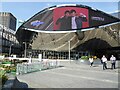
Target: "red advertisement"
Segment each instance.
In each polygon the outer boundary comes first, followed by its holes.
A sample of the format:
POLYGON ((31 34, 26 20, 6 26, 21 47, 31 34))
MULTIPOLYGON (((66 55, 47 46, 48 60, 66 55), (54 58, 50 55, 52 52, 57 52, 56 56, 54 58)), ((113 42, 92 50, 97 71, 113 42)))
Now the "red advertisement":
POLYGON ((88 15, 89 17, 88 13, 88 9, 84 8, 76 7, 59 7, 61 8, 57 8, 53 10, 53 30, 74 30, 78 29, 85 28, 89 27, 89 19, 88 15))

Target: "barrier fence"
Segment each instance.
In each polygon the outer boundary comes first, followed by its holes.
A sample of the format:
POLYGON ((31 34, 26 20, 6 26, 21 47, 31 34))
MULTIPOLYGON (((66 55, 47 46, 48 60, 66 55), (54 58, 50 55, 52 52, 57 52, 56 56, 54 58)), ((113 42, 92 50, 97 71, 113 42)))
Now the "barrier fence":
POLYGON ((38 71, 49 69, 56 68, 60 66, 60 62, 58 61, 47 61, 45 62, 41 61, 42 62, 27 63, 17 64, 16 74, 18 75, 23 74, 29 73, 33 72, 38 71))

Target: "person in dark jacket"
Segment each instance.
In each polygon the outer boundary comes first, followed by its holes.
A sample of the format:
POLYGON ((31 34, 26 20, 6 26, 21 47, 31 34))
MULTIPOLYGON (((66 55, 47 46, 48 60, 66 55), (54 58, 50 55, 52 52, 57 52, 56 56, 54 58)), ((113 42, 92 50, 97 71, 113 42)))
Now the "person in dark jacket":
POLYGON ((64 14, 65 15, 57 19, 59 20, 56 21, 56 25, 60 24, 60 28, 58 29, 63 30, 70 30, 71 29, 71 25, 70 12, 69 10, 66 10, 64 14))
POLYGON ((86 22, 87 20, 86 16, 82 13, 81 12, 78 16, 75 10, 71 10, 70 12, 71 16, 71 28, 74 29, 81 29, 83 25, 82 26, 82 22, 86 22))

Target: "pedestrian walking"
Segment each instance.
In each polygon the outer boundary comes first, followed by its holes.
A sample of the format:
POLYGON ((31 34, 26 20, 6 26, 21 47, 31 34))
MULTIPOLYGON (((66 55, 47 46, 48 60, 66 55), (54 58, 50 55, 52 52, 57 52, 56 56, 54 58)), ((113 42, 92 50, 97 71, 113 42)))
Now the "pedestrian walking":
POLYGON ((101 59, 103 63, 103 70, 107 69, 107 59, 104 54, 103 57, 101 59))
POLYGON ((116 60, 116 56, 115 58, 112 54, 110 58, 111 64, 111 69, 115 69, 116 67, 115 68, 116 60))
POLYGON ((93 64, 93 57, 91 55, 89 58, 90 64, 90 68, 93 64))

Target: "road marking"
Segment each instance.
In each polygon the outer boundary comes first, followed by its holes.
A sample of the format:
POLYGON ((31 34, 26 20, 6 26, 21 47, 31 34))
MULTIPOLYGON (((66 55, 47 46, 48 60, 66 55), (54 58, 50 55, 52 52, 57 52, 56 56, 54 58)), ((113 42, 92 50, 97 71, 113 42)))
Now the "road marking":
POLYGON ((103 79, 105 80, 95 78, 82 76, 80 75, 81 76, 75 75, 73 75, 60 73, 56 72, 58 73, 52 72, 46 72, 46 73, 59 75, 70 77, 76 78, 80 78, 90 80, 103 82, 112 83, 118 84, 117 80, 116 82, 111 80, 107 80, 103 79))
POLYGON ((115 74, 117 75, 119 74, 115 72, 111 72, 99 71, 87 70, 83 69, 85 70, 80 69, 76 69, 64 68, 65 69, 78 71, 84 71, 91 72, 104 73, 114 74, 115 76, 115 74))
MULTIPOLYGON (((118 75, 118 71, 114 72, 108 72, 108 70, 101 70, 101 72, 98 68, 98 71, 94 69, 94 70, 91 69, 95 67, 90 67, 92 68, 88 67, 88 69, 84 68, 81 67, 83 66, 77 66, 76 68, 68 67, 62 67, 54 69, 54 70, 61 69, 71 70, 74 71, 72 70, 77 71, 84 71, 91 72, 104 73, 111 74, 118 75), (78 69, 79 68, 81 69, 78 69)), ((113 71, 113 70, 112 69, 112 71, 113 71)))

